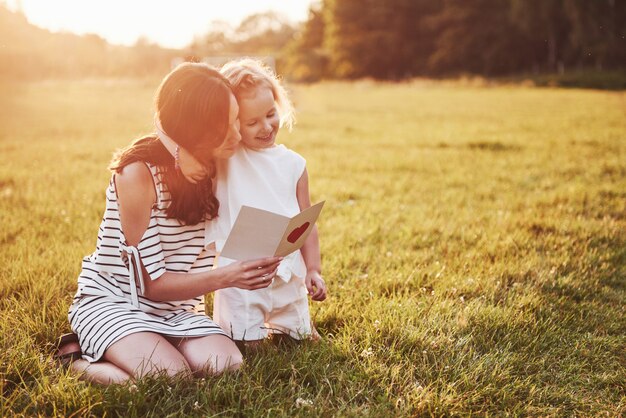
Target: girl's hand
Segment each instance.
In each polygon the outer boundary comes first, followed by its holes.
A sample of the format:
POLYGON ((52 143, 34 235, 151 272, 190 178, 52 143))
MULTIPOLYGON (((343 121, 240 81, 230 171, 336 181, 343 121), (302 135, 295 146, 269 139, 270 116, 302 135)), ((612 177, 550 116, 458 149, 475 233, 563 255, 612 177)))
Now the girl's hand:
POLYGON ((179 166, 182 173, 188 182, 195 184, 205 178, 208 174, 208 173, 204 165, 203 165, 195 159, 196 158, 184 148, 180 147, 179 150, 179 166))
POLYGON ((312 300, 317 301, 322 301, 326 299, 327 295, 327 289, 324 281, 319 272, 315 271, 308 271, 305 280, 305 284, 307 288, 309 294, 312 300))
POLYGON ((216 269, 216 271, 221 270, 221 275, 225 283, 225 287, 235 287, 250 290, 254 290, 264 288, 270 285, 277 272, 277 269, 282 257, 272 257, 248 261, 241 261, 216 269))

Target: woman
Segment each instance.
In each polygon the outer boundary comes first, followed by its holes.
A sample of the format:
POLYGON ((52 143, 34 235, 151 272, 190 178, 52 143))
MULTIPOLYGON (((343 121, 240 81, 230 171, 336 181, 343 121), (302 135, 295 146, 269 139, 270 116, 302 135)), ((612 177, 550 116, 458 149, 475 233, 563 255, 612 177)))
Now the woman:
MULTIPOLYGON (((108 188, 106 210, 100 229, 96 251, 84 259, 77 292, 69 311, 70 323, 78 341, 61 346, 57 354, 62 357, 77 349, 76 343, 80 344, 82 358, 71 363, 73 370, 84 372, 85 379, 101 383, 116 383, 161 371, 171 375, 182 372, 215 373, 238 368, 243 358, 234 343, 202 310, 202 295, 219 289, 233 287, 252 290, 267 287, 276 273, 280 258, 275 257, 246 262, 212 270, 214 252, 205 247, 205 223, 217 215, 219 204, 213 193, 212 175, 192 184, 179 173, 177 156, 173 158, 156 136, 152 135, 136 141, 114 158, 111 167, 114 173, 108 188)), ((156 93, 157 119, 165 132, 206 166, 209 173, 214 172, 214 159, 231 157, 239 140, 238 106, 227 79, 205 64, 184 63, 166 76, 156 93)))

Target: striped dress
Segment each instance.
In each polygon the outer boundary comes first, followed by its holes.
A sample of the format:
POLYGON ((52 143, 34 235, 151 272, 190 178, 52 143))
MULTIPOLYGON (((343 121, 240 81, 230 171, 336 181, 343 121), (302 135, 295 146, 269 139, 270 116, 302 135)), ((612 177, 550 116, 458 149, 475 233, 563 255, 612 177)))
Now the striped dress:
POLYGON ((142 297, 145 280, 156 280, 166 272, 195 273, 212 269, 215 253, 205 249, 205 221, 195 225, 181 225, 177 220, 167 217, 165 212, 171 199, 157 167, 146 164, 151 171, 158 201, 152 207, 149 226, 137 246, 127 245, 120 223, 114 174, 106 191, 106 210, 99 230, 96 251, 83 259, 82 270, 78 279, 78 290, 69 309, 69 319, 72 329, 78 336, 84 359, 91 362, 98 361, 109 346, 121 338, 136 332, 154 332, 163 335, 181 337, 196 337, 225 333, 204 312, 202 297, 181 301, 159 302, 142 297), (140 261, 148 272, 148 277, 143 277, 140 261))

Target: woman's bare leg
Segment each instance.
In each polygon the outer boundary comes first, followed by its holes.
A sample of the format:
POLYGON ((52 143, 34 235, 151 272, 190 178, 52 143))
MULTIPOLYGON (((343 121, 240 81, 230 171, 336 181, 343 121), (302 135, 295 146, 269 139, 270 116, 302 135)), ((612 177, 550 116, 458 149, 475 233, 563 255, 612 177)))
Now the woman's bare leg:
POLYGON ((219 374, 225 371, 232 370, 237 370, 240 366, 243 360, 242 354, 231 339, 223 335, 208 335, 210 336, 191 338, 179 338, 167 337, 185 358, 193 373, 197 375, 210 374, 219 374))
POLYGON ((111 345, 105 352, 103 359, 113 364, 135 378, 140 378, 150 374, 165 371, 168 375, 173 376, 182 372, 190 372, 190 368, 189 364, 183 355, 164 337, 158 334, 149 332, 139 332, 124 337, 111 345))
POLYGON ((71 370, 79 375, 81 380, 104 385, 115 384, 119 384, 133 379, 130 375, 119 368, 110 362, 102 361, 90 363, 82 358, 71 363, 71 370))
MULTIPOLYGON (((71 371, 79 375, 79 379, 90 382, 104 385, 122 383, 131 379, 131 376, 113 364, 105 361, 90 363, 83 359, 79 359, 63 364, 68 364, 71 371)), ((69 353, 76 353, 81 351, 78 342, 70 342, 64 344, 58 349, 57 356, 60 357, 69 353)))

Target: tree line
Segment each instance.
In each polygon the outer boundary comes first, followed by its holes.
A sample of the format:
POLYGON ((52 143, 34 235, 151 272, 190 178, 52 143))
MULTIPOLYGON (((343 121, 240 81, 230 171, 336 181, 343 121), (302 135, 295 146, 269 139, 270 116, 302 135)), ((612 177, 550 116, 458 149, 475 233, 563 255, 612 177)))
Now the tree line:
POLYGON ((68 33, 53 33, 29 24, 21 13, 10 11, 0 3, 0 78, 25 79, 96 76, 162 76, 179 57, 196 61, 211 56, 273 55, 279 73, 292 80, 313 81, 329 78, 372 78, 395 80, 418 76, 452 76, 460 74, 475 74, 489 77, 513 74, 563 73, 584 69, 597 71, 618 70, 623 74, 626 69, 626 0, 320 0, 311 7, 308 20, 296 26, 272 11, 250 16, 234 27, 224 22, 207 23, 207 33, 198 37, 186 48, 179 50, 163 48, 144 39, 129 47, 111 45, 97 35, 80 36, 68 33))
POLYGON ((140 38, 133 47, 111 45, 98 35, 90 34, 80 36, 69 32, 54 33, 30 24, 22 13, 12 11, 0 3, 0 80, 30 80, 78 77, 141 77, 166 73, 170 68, 170 63, 173 58, 180 55, 179 51, 163 48, 140 38))
POLYGON ((288 70, 297 77, 311 80, 328 77, 350 78, 371 77, 382 79, 397 79, 414 76, 436 76, 469 73, 490 76, 518 73, 542 73, 586 69, 601 70, 626 68, 626 0, 333 0, 323 0, 313 7, 299 37, 289 47, 289 53, 286 58, 288 70))

